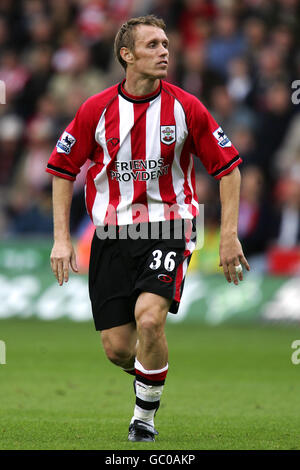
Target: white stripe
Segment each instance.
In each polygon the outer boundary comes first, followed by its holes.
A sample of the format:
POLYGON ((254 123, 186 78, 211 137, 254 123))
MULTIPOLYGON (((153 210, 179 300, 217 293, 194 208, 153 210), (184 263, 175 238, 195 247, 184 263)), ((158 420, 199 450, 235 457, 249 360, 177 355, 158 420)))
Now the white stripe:
POLYGON ((144 401, 150 402, 154 402, 159 401, 160 398, 164 387, 163 385, 157 386, 150 386, 150 387, 137 380, 136 381, 136 397, 137 397, 144 401))
MULTIPOLYGON (((131 138, 131 130, 134 124, 134 108, 132 103, 126 100, 119 95, 119 106, 120 126, 119 130, 120 140, 120 148, 117 157, 117 161, 128 162, 132 159, 131 138)), ((134 186, 132 178, 128 182, 119 181, 120 197, 120 202, 117 208, 118 225, 130 224, 133 222, 132 215, 132 211, 131 207, 134 195, 134 186)))
MULTIPOLYGON (((161 156, 160 133, 160 124, 161 102, 161 94, 159 97, 149 103, 146 115, 146 159, 153 159, 158 160, 161 156)), ((159 186, 159 178, 147 180, 147 196, 149 219, 150 222, 154 221, 163 220, 165 219, 163 202, 161 198, 159 186)))
POLYGON ((98 173, 94 179, 94 183, 97 191, 95 199, 92 210, 92 216, 94 225, 98 226, 100 225, 104 225, 105 216, 109 202, 109 185, 107 176, 106 171, 106 167, 111 159, 107 150, 105 134, 105 110, 99 120, 95 133, 95 140, 103 147, 104 157, 103 161, 104 165, 100 173, 98 173))
POLYGON ((155 370, 146 370, 142 365, 136 358, 135 361, 135 368, 145 374, 158 374, 163 372, 167 370, 168 370, 168 362, 166 366, 161 369, 155 370))
POLYGON ((193 166, 194 164, 192 155, 190 155, 190 161, 188 169, 187 174, 188 185, 190 189, 192 194, 192 198, 191 203, 197 210, 197 213, 199 210, 199 206, 197 200, 195 199, 195 195, 191 177, 192 173, 193 166))
POLYGON ((184 185, 184 173, 182 168, 180 164, 180 159, 182 151, 186 138, 188 134, 188 130, 186 125, 185 116, 184 112, 180 103, 175 99, 174 104, 174 114, 176 125, 176 133, 177 141, 175 147, 174 154, 175 152, 172 168, 172 177, 173 181, 174 191, 176 195, 176 201, 179 207, 179 213, 182 218, 190 218, 190 214, 188 214, 185 202, 184 185))
POLYGON ((146 410, 141 408, 137 405, 135 405, 134 412, 134 416, 131 421, 138 420, 144 421, 143 422, 143 426, 151 431, 153 431, 154 423, 153 418, 156 410, 146 410))
POLYGON ((187 270, 188 266, 188 259, 186 258, 183 263, 182 276, 182 280, 184 280, 187 270))
POLYGON ((196 241, 189 240, 189 241, 185 243, 185 249, 189 251, 189 253, 182 263, 182 279, 181 284, 184 279, 188 268, 188 259, 189 257, 193 252, 196 246, 196 241))
MULTIPOLYGON (((192 252, 193 252, 196 245, 196 243, 194 242, 189 241, 186 245, 186 250, 187 248, 190 252, 190 254, 184 260, 182 264, 182 277, 180 285, 181 285, 185 278, 187 271, 189 263, 188 262, 188 258, 192 252)), ((176 291, 176 286, 175 284, 174 291, 175 293, 176 291)))

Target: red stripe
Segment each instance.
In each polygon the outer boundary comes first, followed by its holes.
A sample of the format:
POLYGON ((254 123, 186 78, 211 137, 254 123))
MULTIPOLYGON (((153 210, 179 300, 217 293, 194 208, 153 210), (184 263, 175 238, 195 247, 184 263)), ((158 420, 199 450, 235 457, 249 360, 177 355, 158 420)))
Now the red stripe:
POLYGON ((94 181, 95 178, 99 173, 103 167, 103 149, 99 146, 97 146, 96 153, 100 155, 95 155, 94 159, 97 160, 97 164, 88 169, 86 177, 86 205, 87 211, 91 219, 93 220, 92 211, 97 192, 97 190, 94 181))
POLYGON ((120 147, 119 138, 120 140, 119 128, 120 124, 119 107, 119 97, 111 102, 105 113, 105 137, 107 144, 107 149, 111 160, 107 166, 106 172, 109 185, 109 206, 114 210, 107 210, 105 217, 104 222, 110 224, 117 224, 117 215, 116 213, 117 207, 120 201, 120 190, 118 180, 112 178, 111 172, 115 171, 115 160, 120 147))
MULTIPOLYGON (((161 198, 164 205, 172 206, 176 207, 175 213, 169 212, 168 207, 164 207, 165 218, 168 220, 176 218, 180 218, 176 204, 177 204, 176 196, 173 185, 172 172, 172 166, 175 154, 175 150, 176 140, 170 145, 163 143, 160 135, 161 156, 164 160, 164 166, 169 165, 167 174, 160 176, 159 181, 159 186, 161 198)), ((175 98, 167 93, 161 93, 161 102, 160 125, 163 126, 176 126, 174 111, 175 98)))
POLYGON ((181 294, 181 285, 183 278, 183 261, 179 266, 177 270, 176 281, 175 293, 174 298, 177 302, 180 302, 181 294))
POLYGON ((175 286, 175 290, 174 299, 179 302, 180 302, 181 298, 181 285, 183 281, 184 277, 183 272, 183 264, 186 259, 191 255, 191 251, 187 248, 187 245, 191 238, 192 228, 192 222, 187 220, 186 219, 185 232, 185 242, 186 246, 184 252, 184 258, 182 262, 179 266, 177 270, 176 277, 175 286))
MULTIPOLYGON (((195 172, 195 168, 193 164, 191 175, 191 183, 193 191, 192 197, 197 203, 198 201, 196 189, 196 183, 195 172)), ((198 214, 198 209, 192 204, 190 204, 189 209, 189 210, 195 218, 198 214)))
MULTIPOLYGON (((139 160, 146 161, 146 115, 149 103, 133 104, 134 110, 134 126, 131 132, 131 138, 132 160, 139 160)), ((138 211, 138 207, 134 208, 132 212, 133 222, 147 222, 149 219, 148 213, 147 192, 147 185, 146 181, 141 181, 137 179, 133 181, 134 190, 133 201, 133 205, 143 205, 142 212, 138 211), (147 214, 145 219, 145 215, 143 218, 143 214, 147 214)), ((143 175, 142 169, 133 169, 131 170, 136 174, 143 175)))
POLYGON ((165 380, 168 370, 168 369, 162 372, 158 373, 152 373, 146 374, 142 372, 138 369, 135 369, 136 373, 136 374, 148 379, 149 380, 157 381, 161 381, 165 380))

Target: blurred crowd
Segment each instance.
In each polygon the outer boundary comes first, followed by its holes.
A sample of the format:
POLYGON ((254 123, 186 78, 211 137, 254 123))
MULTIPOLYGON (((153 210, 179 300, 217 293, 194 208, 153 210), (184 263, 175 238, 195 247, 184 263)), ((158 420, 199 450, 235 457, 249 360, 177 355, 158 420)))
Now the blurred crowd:
MULTIPOLYGON (((300 94, 293 87, 298 79, 300 87, 300 2, 295 0, 38 0, 0 0, 0 80, 6 84, 6 104, 0 104, 0 238, 16 236, 52 234, 51 193, 51 176, 45 172, 45 166, 57 139, 85 99, 123 79, 123 71, 112 55, 114 38, 119 26, 130 17, 153 13, 165 20, 170 41, 170 63, 168 80, 195 95, 204 103, 237 148, 243 160, 239 231, 245 254, 255 261, 257 269, 266 270, 266 254, 276 246, 288 249, 300 247, 300 104, 300 94)), ((218 230, 220 215, 218 184, 206 174, 199 159, 195 159, 199 202, 205 204, 205 221, 207 230, 218 230)), ((83 192, 85 172, 83 168, 75 184, 71 218, 72 235, 80 234, 86 220, 83 192)))

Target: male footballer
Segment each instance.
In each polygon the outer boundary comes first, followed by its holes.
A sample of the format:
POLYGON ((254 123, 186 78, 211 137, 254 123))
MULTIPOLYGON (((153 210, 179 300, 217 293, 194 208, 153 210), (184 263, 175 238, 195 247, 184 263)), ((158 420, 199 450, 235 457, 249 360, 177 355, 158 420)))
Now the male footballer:
POLYGON ((240 178, 238 166, 241 162, 238 152, 207 110, 196 97, 164 81, 167 75, 169 55, 169 43, 164 22, 152 15, 131 19, 120 28, 115 39, 115 54, 125 71, 125 77, 123 81, 89 98, 79 109, 75 117, 62 134, 48 162, 47 171, 53 175, 54 245, 51 254, 51 266, 60 286, 69 279, 69 266, 77 273, 76 258, 69 231, 69 220, 74 180, 87 159, 91 161, 86 177, 85 197, 87 210, 96 228, 92 243, 89 270, 89 290, 95 327, 101 334, 102 343, 108 359, 125 371, 134 375, 135 404, 127 438, 131 441, 153 441, 158 433, 154 426, 154 417, 159 406, 168 370, 168 347, 164 330, 168 311, 174 314, 178 311, 187 269, 195 245, 194 220, 198 213, 198 203, 195 188, 195 178, 192 153, 200 159, 208 173, 220 181, 221 219, 220 262, 227 280, 237 285, 243 278, 242 266, 250 269, 237 236, 240 178))

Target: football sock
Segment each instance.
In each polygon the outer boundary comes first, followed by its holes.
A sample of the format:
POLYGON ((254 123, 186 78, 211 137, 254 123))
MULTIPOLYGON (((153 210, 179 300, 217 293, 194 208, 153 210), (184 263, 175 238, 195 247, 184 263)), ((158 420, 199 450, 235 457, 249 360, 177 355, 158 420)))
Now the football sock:
POLYGON ((132 418, 131 422, 137 419, 146 422, 154 427, 154 416, 160 404, 160 400, 168 370, 168 363, 164 368, 157 370, 146 370, 136 358, 135 363, 136 385, 136 401, 134 411, 134 415, 132 418))

